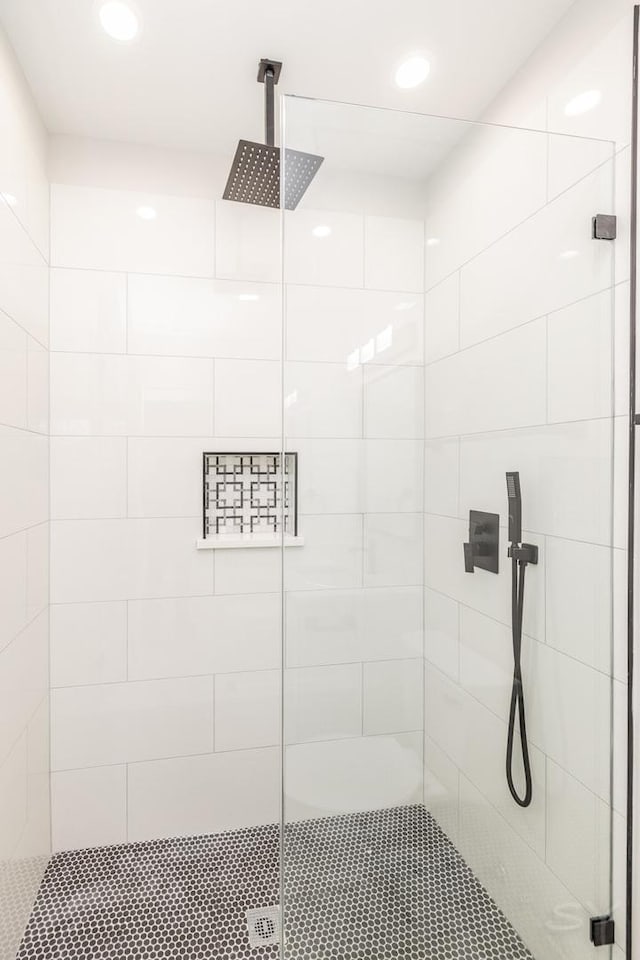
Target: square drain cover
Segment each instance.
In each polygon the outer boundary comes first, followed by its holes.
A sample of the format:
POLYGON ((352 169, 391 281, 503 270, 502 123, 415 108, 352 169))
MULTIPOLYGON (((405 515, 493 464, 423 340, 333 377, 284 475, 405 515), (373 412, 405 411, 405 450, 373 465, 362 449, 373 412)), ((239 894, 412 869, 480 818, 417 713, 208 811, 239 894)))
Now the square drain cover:
POLYGON ((279 905, 251 909, 246 912, 249 940, 249 944, 251 948, 259 947, 264 945, 280 943, 280 910, 279 905))

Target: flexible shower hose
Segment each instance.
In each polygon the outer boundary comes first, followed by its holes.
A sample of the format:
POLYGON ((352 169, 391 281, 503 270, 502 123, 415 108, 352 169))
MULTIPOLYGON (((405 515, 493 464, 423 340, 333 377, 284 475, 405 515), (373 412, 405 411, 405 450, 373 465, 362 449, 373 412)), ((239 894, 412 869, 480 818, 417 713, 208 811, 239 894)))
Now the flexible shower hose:
POLYGON ((521 664, 522 635, 526 560, 519 560, 516 556, 512 556, 512 634, 514 667, 509 716, 506 761, 506 775, 510 793, 517 804, 522 807, 530 806, 532 798, 532 780, 526 729, 526 719, 521 664), (519 795, 513 780, 513 758, 516 715, 517 712, 525 781, 524 798, 519 795))

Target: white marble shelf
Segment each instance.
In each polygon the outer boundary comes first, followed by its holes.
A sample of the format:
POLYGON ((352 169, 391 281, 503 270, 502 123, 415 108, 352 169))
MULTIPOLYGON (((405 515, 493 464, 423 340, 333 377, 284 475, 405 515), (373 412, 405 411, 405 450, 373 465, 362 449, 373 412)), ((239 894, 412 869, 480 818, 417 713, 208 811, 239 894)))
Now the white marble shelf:
POLYGON ((280 536, 272 537, 248 534, 236 536, 219 536, 196 540, 196 546, 198 550, 260 548, 277 548, 283 545, 289 547, 296 547, 304 545, 304 538, 299 536, 286 536, 283 540, 280 536))

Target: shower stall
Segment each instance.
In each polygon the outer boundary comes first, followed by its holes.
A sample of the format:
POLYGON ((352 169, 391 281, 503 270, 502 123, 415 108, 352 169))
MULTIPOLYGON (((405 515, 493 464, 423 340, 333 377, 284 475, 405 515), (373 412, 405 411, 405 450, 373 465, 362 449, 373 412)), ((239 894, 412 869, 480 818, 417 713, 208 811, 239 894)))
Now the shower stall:
MULTIPOLYGON (((614 382, 616 284, 629 275, 612 216, 616 160, 609 141, 289 96, 281 98, 279 147, 323 159, 295 209, 280 210, 221 199, 227 167, 216 180, 215 236, 181 196, 136 194, 60 175, 52 190, 52 633, 52 743, 54 846, 17 954, 18 960, 198 957, 387 960, 581 960, 609 957, 624 933, 624 885, 613 876, 613 850, 623 842, 624 780, 611 761, 614 732, 624 720, 625 634, 613 577, 624 557, 626 478, 613 458, 625 446, 624 399, 614 382), (521 720, 516 719, 511 775, 522 806, 509 791, 506 761, 515 648, 506 475, 516 473, 522 490, 521 540, 530 545, 516 683, 525 707, 530 791, 526 791, 521 720)), ((279 177, 284 198, 296 169, 284 163, 279 177)))

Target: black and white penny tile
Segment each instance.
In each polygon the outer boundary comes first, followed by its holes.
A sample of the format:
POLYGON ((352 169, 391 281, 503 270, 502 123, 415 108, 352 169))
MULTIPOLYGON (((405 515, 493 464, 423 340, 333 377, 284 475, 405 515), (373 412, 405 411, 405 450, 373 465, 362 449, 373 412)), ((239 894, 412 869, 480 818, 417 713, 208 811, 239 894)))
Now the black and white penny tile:
MULTIPOLYGON (((55 854, 49 864, 16 960, 167 960, 171 958, 276 959, 279 955, 279 827, 271 825, 206 836, 150 841, 55 854)), ((285 831, 284 955, 287 960, 503 960, 532 960, 530 952, 430 815, 417 805, 288 824, 285 831)))

